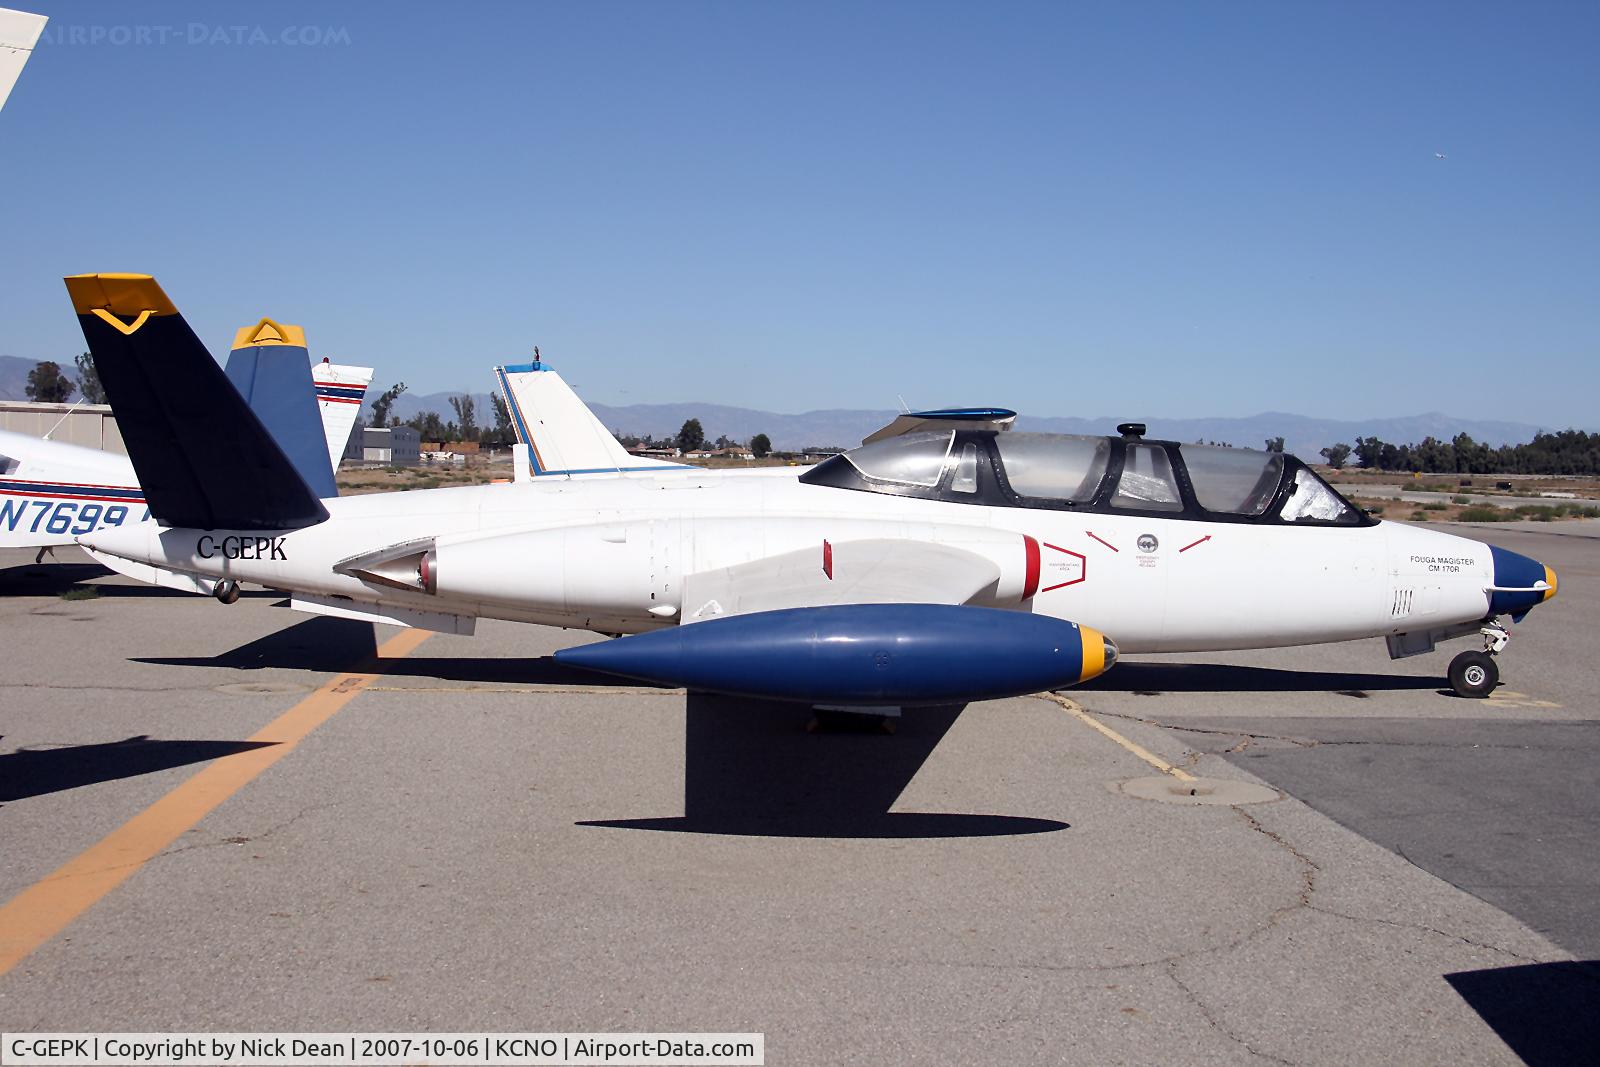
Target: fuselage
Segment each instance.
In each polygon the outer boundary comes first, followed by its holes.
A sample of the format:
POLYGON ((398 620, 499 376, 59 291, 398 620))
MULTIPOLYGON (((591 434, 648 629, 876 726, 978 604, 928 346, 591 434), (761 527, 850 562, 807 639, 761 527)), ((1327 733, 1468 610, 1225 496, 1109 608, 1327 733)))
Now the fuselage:
POLYGON ((535 479, 530 482, 354 497, 328 501, 329 521, 294 532, 168 530, 151 521, 96 533, 83 541, 106 556, 205 577, 252 582, 335 602, 467 617, 499 618, 615 633, 633 633, 675 624, 696 611, 693 576, 785 553, 816 548, 864 538, 896 538, 953 545, 984 555, 1000 566, 1002 578, 977 602, 1069 619, 1109 634, 1124 652, 1197 651, 1281 646, 1441 629, 1489 618, 1497 562, 1489 546, 1466 538, 1389 521, 1346 527, 1265 525, 1023 507, 994 507, 805 484, 783 469, 768 473, 689 471, 535 479), (392 549, 399 583, 351 573, 350 560, 392 549))
POLYGON ((72 545, 77 537, 105 528, 143 521, 149 514, 131 462, 125 456, 0 430, 0 548, 24 548, 72 545))

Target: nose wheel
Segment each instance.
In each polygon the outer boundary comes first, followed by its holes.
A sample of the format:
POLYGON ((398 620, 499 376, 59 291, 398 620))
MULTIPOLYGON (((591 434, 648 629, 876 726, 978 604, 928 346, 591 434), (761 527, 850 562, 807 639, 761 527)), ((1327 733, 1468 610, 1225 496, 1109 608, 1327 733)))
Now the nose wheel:
POLYGON ((1496 661, 1490 653, 1481 651, 1468 651, 1459 654, 1451 661, 1448 672, 1448 679, 1451 687, 1456 694, 1465 698, 1479 699, 1488 697, 1499 682, 1499 671, 1496 661))
POLYGON ((1505 648, 1509 640, 1509 631, 1496 619, 1486 623, 1480 631, 1484 639, 1484 650, 1463 652, 1452 660, 1447 674, 1452 690, 1461 697, 1475 699, 1488 697, 1499 682, 1499 671, 1495 656, 1505 648))

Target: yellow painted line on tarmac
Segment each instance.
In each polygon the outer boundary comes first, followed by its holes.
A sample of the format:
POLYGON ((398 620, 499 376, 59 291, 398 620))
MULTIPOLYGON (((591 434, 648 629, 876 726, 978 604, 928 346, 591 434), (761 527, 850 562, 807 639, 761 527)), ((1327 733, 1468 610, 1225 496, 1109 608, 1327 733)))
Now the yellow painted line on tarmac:
POLYGON ((635 694, 648 695, 683 696, 688 691, 683 688, 669 689, 643 685, 591 686, 546 685, 524 686, 501 685, 467 685, 463 686, 368 686, 369 691, 406 694, 417 693, 481 694, 486 695, 503 694, 560 695, 564 694, 623 695, 635 694))
POLYGON ((1054 693, 1040 694, 1055 703, 1086 724, 1134 755, 1163 773, 1168 774, 1181 781, 1188 782, 1197 781, 1194 776, 1162 759, 1143 747, 1113 730, 1090 715, 1072 700, 1054 693))
POLYGON ((1554 702, 1531 697, 1526 694, 1506 689, 1497 689, 1489 694, 1487 701, 1495 705, 1516 708, 1545 709, 1552 709, 1563 708, 1561 704, 1554 702))
POLYGON ((254 778, 293 750, 297 744, 381 676, 381 660, 404 658, 431 635, 428 631, 407 629, 382 644, 374 658, 354 671, 338 675, 248 739, 267 745, 216 759, 95 844, 0 907, 0 976, 56 935, 254 778))

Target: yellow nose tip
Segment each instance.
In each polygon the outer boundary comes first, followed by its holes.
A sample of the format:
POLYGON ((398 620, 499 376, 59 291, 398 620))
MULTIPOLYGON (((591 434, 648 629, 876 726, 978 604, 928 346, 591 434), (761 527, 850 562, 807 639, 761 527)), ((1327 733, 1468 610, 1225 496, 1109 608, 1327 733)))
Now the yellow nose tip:
POLYGON ((1082 666, 1079 681, 1087 681, 1102 674, 1113 666, 1117 659, 1118 651, 1114 642, 1100 632, 1085 626, 1080 626, 1080 639, 1082 643, 1082 666))
POLYGON ((1544 565, 1545 578, 1545 582, 1548 587, 1545 592, 1543 597, 1543 601, 1548 601, 1556 596, 1558 587, 1558 579, 1555 571, 1549 565, 1544 565))

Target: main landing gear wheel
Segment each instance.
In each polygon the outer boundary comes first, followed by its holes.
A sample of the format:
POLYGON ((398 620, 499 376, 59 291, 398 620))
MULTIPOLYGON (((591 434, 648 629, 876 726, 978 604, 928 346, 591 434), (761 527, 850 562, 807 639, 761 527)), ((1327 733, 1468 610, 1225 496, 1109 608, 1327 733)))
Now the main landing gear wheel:
POLYGON ((1488 652, 1468 651, 1459 654, 1451 662, 1448 673, 1448 680, 1455 693, 1464 698, 1484 698, 1489 696, 1499 682, 1499 673, 1496 661, 1488 652))

